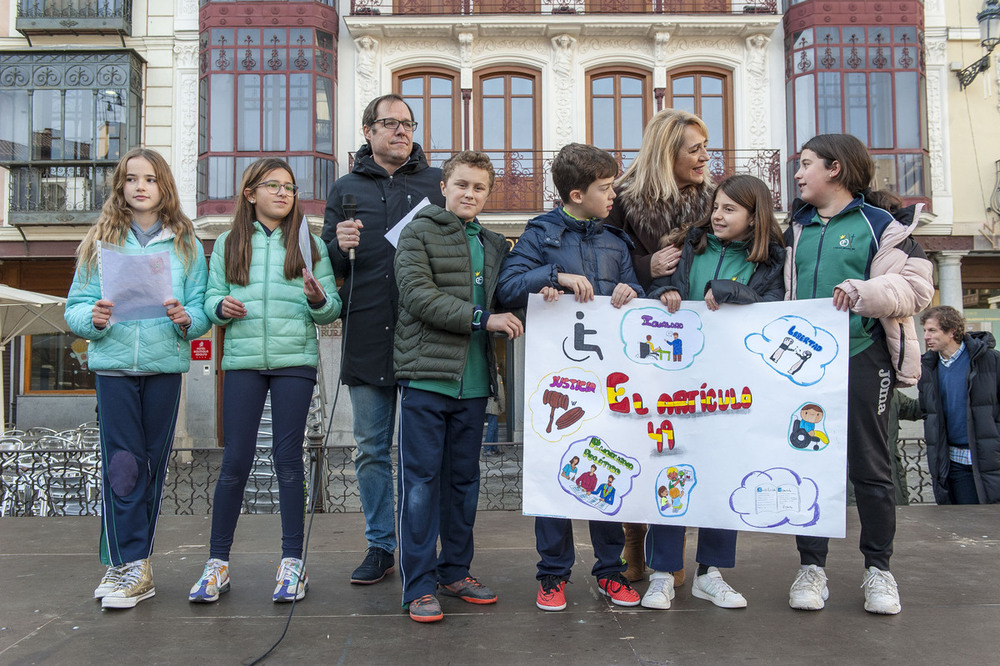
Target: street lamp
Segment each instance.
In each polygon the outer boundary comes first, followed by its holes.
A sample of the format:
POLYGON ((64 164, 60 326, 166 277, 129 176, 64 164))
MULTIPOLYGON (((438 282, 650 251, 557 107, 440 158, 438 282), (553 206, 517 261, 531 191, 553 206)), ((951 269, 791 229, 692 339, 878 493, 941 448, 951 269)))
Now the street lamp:
POLYGON ((960 88, 963 89, 969 85, 979 73, 988 70, 990 65, 990 58, 993 50, 1000 42, 1000 0, 984 0, 983 8, 977 15, 977 20, 980 28, 981 44, 986 50, 986 54, 981 58, 966 68, 957 73, 960 83, 960 88))

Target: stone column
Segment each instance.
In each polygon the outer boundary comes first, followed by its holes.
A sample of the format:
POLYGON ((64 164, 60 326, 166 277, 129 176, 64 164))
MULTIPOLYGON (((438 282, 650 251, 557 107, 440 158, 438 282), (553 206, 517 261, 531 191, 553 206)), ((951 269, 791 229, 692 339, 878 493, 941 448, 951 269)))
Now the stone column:
POLYGON ((938 270, 938 287, 940 304, 951 306, 961 312, 963 311, 963 295, 961 269, 961 260, 968 253, 955 251, 945 251, 937 254, 936 259, 938 270))

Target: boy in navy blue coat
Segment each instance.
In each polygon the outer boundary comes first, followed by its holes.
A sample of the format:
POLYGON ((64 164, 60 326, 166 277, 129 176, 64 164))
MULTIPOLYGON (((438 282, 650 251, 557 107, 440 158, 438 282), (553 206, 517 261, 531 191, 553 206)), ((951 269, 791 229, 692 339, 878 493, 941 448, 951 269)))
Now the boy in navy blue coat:
MULTIPOLYGON (((530 293, 541 293, 547 301, 557 300, 566 290, 572 291, 578 302, 589 302, 595 295, 610 296, 612 305, 620 307, 643 293, 632 266, 627 238, 621 230, 603 225, 602 220, 608 216, 615 196, 613 183, 620 166, 610 154, 593 146, 574 143, 560 149, 552 165, 553 180, 564 205, 529 221, 524 232, 503 264, 497 289, 497 300, 506 308, 525 307, 530 293)), ((536 546, 541 557, 536 578, 540 583, 535 605, 543 610, 558 611, 566 608, 565 589, 575 557, 571 521, 567 519, 539 517, 535 520, 536 546)), ((622 574, 626 567, 620 556, 624 546, 624 535, 621 524, 616 522, 589 521, 590 533, 597 560, 592 570, 601 592, 619 606, 639 605, 640 597, 622 574)))

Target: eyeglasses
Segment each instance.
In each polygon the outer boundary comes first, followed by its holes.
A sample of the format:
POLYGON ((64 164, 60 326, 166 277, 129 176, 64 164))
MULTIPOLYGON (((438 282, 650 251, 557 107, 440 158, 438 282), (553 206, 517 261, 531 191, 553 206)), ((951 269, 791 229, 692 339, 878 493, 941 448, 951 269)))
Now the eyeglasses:
POLYGON ((276 181, 268 181, 256 186, 265 188, 270 194, 278 194, 281 189, 283 188, 287 194, 294 196, 298 190, 298 186, 290 183, 283 184, 276 181))
POLYGON ((413 132, 418 125, 418 122, 410 120, 400 120, 392 118, 384 118, 373 121, 373 124, 377 123, 381 123, 386 130, 395 131, 401 124, 406 132, 413 132))

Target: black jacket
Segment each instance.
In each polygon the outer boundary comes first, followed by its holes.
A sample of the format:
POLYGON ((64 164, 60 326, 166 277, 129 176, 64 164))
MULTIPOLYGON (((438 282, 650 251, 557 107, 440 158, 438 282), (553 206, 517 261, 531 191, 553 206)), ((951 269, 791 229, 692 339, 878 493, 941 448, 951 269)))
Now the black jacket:
MULTIPOLYGON (((1000 503, 1000 352, 994 349, 996 339, 988 332, 972 332, 965 336, 965 353, 969 354, 970 366, 968 378, 968 409, 969 443, 976 488, 980 503, 1000 503)), ((938 379, 939 354, 929 350, 922 357, 922 374, 918 385, 920 407, 925 416, 924 432, 927 446, 928 466, 931 474, 935 499, 938 504, 948 504, 948 480, 949 460, 947 432, 938 379)))
POLYGON ((322 239, 326 242, 336 277, 344 280, 340 290, 345 326, 341 381, 348 385, 391 386, 395 384, 392 362, 393 338, 398 306, 398 296, 393 265, 395 249, 384 237, 385 233, 425 197, 433 204, 444 206, 444 199, 440 188, 441 170, 429 166, 419 145, 414 144, 409 161, 391 175, 374 161, 370 147, 366 144, 357 151, 352 172, 338 179, 331 188, 326 207, 322 239), (356 216, 363 224, 353 272, 347 254, 341 251, 336 239, 336 225, 344 219, 342 200, 344 194, 353 194, 358 202, 356 216))
MULTIPOLYGON (((743 284, 732 280, 711 280, 707 286, 712 289, 714 298, 718 303, 747 304, 759 302, 780 301, 784 296, 783 266, 785 257, 785 249, 776 243, 771 242, 768 248, 768 260, 757 265, 747 284, 743 284)), ((654 279, 647 297, 657 299, 667 290, 678 290, 683 300, 699 300, 704 298, 704 294, 690 294, 689 278, 694 256, 694 246, 707 231, 703 228, 692 227, 685 238, 680 259, 675 271, 672 275, 654 279)))

